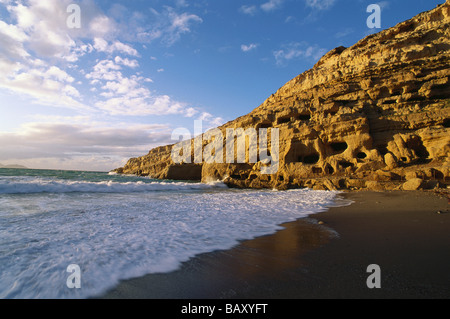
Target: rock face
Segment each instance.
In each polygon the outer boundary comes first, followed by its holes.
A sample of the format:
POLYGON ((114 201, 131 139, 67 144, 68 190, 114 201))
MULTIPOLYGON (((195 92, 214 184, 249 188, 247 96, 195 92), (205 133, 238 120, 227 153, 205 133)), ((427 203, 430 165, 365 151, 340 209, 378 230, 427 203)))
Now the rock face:
POLYGON ((450 180, 450 5, 448 1, 433 10, 421 14, 392 28, 367 37, 349 48, 339 47, 329 52, 310 70, 291 80, 251 113, 228 123, 219 128, 223 133, 229 128, 279 129, 280 164, 276 174, 268 175, 261 174, 261 162, 254 164, 174 164, 171 158, 172 146, 159 147, 142 157, 129 160, 125 167, 114 170, 119 173, 143 175, 163 179, 190 180, 223 180, 231 187, 272 188, 283 189, 301 187, 317 189, 417 189, 413 183, 405 183, 408 178, 424 181, 418 186, 429 185, 446 186, 450 180))

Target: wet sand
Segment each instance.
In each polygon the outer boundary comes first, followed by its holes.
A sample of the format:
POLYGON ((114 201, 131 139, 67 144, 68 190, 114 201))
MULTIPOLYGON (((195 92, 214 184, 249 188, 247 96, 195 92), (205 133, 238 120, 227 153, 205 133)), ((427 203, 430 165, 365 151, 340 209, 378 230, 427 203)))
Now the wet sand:
POLYGON ((183 264, 179 270, 165 274, 154 274, 125 281, 101 297, 119 299, 301 299, 344 298, 348 299, 371 298, 450 298, 450 217, 448 199, 431 193, 417 192, 354 192, 340 195, 354 202, 351 206, 332 208, 328 211, 294 222, 283 225, 285 229, 271 235, 244 242, 231 250, 214 252, 200 255, 183 264), (367 266, 377 264, 381 269, 381 289, 368 289, 366 282, 368 277, 367 266))

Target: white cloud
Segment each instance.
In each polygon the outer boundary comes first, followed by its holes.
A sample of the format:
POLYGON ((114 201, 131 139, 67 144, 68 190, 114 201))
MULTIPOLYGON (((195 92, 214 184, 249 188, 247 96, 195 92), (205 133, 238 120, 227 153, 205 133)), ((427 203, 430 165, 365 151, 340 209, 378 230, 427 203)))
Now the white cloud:
POLYGON ((285 0, 270 0, 258 6, 254 5, 243 5, 239 8, 239 12, 240 12, 247 15, 253 16, 258 13, 259 10, 261 10, 268 13, 274 11, 278 9, 283 5, 284 1, 285 0))
POLYGON ((86 77, 88 79, 93 80, 93 84, 99 83, 99 80, 112 81, 120 79, 122 76, 121 72, 118 71, 121 70, 121 66, 117 65, 111 60, 102 60, 97 63, 93 68, 93 72, 87 74, 86 77))
POLYGON ((283 0, 269 0, 269 1, 261 5, 261 9, 267 12, 273 11, 280 8, 283 3, 283 0))
POLYGON ((273 52, 277 65, 282 66, 286 65, 289 61, 299 59, 308 59, 314 61, 318 60, 328 51, 316 45, 309 45, 305 43, 291 43, 286 45, 281 49, 273 52))
POLYGON ((173 115, 177 114, 182 115, 186 109, 186 105, 172 100, 169 96, 165 95, 153 97, 150 93, 150 91, 144 88, 135 88, 126 94, 121 95, 118 89, 114 92, 112 89, 107 95, 109 98, 103 101, 98 102, 94 105, 100 109, 112 115, 138 116, 155 115, 173 115))
POLYGON ((289 23, 295 20, 295 17, 291 16, 289 16, 285 19, 285 23, 289 23))
POLYGON ((336 0, 306 0, 306 5, 311 8, 313 9, 320 10, 325 10, 331 8, 334 4, 336 0))
POLYGON ((172 10, 169 10, 170 25, 168 27, 165 31, 165 40, 170 46, 174 43, 179 40, 182 34, 191 32, 191 24, 196 22, 197 23, 202 23, 203 21, 199 16, 192 14, 184 13, 178 14, 172 10))
POLYGON ((0 31, 3 35, 4 36, 8 37, 13 40, 19 42, 23 42, 29 39, 29 37, 22 29, 17 26, 8 24, 3 21, 0 20, 0 31))
POLYGON ((27 2, 28 6, 15 2, 10 2, 6 8, 15 24, 10 24, 0 21, 0 65, 2 73, 0 80, 0 87, 23 97, 27 97, 40 104, 77 109, 90 109, 78 100, 81 96, 79 92, 73 85, 75 79, 64 70, 57 66, 58 62, 70 69, 70 62, 77 61, 79 57, 88 51, 88 45, 78 46, 67 31, 66 22, 66 14, 64 4, 70 3, 65 0, 59 1, 55 0, 43 1, 31 0, 27 2), (52 65, 46 60, 53 59, 52 65))
POLYGON ((26 42, 28 47, 37 54, 42 57, 56 57, 60 59, 72 62, 77 60, 78 56, 74 51, 76 44, 74 36, 66 26, 66 22, 67 16, 66 9, 70 2, 69 0, 49 0, 45 1, 29 0, 26 6, 19 2, 15 5, 11 4, 7 8, 11 15, 17 22, 16 27, 26 33, 27 37, 20 42, 26 42))
POLYGON ((252 43, 248 45, 243 44, 242 46, 241 44, 241 50, 244 52, 248 52, 256 49, 259 45, 259 44, 252 43))
POLYGON ((108 52, 109 48, 108 42, 102 38, 94 38, 94 44, 93 46, 97 51, 102 52, 108 52))
POLYGON ((148 97, 151 95, 149 90, 145 88, 140 86, 140 82, 142 82, 143 78, 134 75, 130 77, 122 77, 116 81, 111 81, 106 83, 102 88, 103 90, 112 94, 112 96, 125 95, 130 98, 144 97, 148 97))
POLYGON ((189 5, 186 0, 176 0, 176 6, 179 7, 188 7, 189 5))
POLYGON ((240 12, 248 15, 252 15, 252 16, 256 14, 258 10, 258 8, 254 5, 242 5, 239 10, 240 12))
POLYGON ((5 60, 23 60, 29 56, 28 52, 25 49, 23 43, 29 38, 27 34, 22 30, 16 26, 7 24, 0 20, 0 58, 3 58, 5 60))
MULTIPOLYGON (((68 108, 74 113, 109 117, 113 123, 116 115, 134 116, 175 114, 191 118, 200 113, 199 109, 177 101, 167 95, 154 92, 147 85, 153 81, 138 70, 140 54, 135 48, 136 42, 160 39, 162 43, 171 45, 180 40, 183 35, 192 32, 194 25, 204 22, 199 16, 186 12, 178 12, 188 4, 181 0, 176 8, 164 7, 160 13, 156 11, 148 23, 142 23, 145 14, 133 13, 134 20, 117 21, 115 16, 107 16, 100 11, 91 0, 81 1, 82 29, 68 29, 66 23, 67 15, 66 8, 73 0, 28 0, 18 1, 0 0, 9 16, 0 21, 0 88, 37 104, 68 108), (87 106, 84 101, 88 100, 83 91, 96 93, 87 106), (86 61, 97 61, 88 67, 86 61), (83 76, 89 81, 79 81, 83 76), (95 53, 95 57, 86 55, 95 53), (132 29, 137 32, 124 31, 132 29)), ((142 155, 155 144, 164 144, 172 142, 167 127, 145 127, 127 124, 119 127, 101 123, 90 123, 86 117, 82 120, 73 118, 74 122, 60 118, 48 117, 49 121, 28 123, 21 126, 17 132, 0 132, 0 160, 21 159, 44 163, 47 158, 52 168, 67 163, 66 168, 82 160, 94 163, 106 163, 102 156, 129 158, 131 154, 142 155)), ((210 123, 218 123, 219 119, 211 115, 206 118, 210 123)))
POLYGON ((100 61, 93 67, 93 71, 87 74, 86 78, 90 80, 92 85, 97 85, 101 91, 98 96, 104 98, 94 104, 97 108, 112 115, 142 116, 149 115, 165 115, 174 114, 185 115, 188 108, 184 103, 173 101, 168 95, 155 95, 146 87, 142 84, 153 80, 137 75, 126 76, 121 72, 122 68, 118 63, 132 65, 130 61, 124 63, 125 60, 120 57, 116 57, 115 61, 109 60, 104 60, 100 61))
POLYGON ((383 9, 388 8, 390 6, 390 2, 388 1, 383 1, 376 3, 383 9))
POLYGON ((130 60, 126 58, 124 59, 119 56, 116 56, 115 59, 115 63, 117 64, 126 66, 130 68, 135 68, 139 67, 139 64, 137 60, 130 60))
POLYGON ((188 108, 184 111, 186 112, 185 115, 186 117, 190 118, 194 116, 194 115, 198 113, 199 112, 195 109, 191 107, 189 108, 188 108))
POLYGON ((207 112, 202 112, 198 118, 198 120, 200 120, 206 122, 214 128, 214 127, 218 127, 224 124, 224 119, 220 117, 215 117, 211 114, 207 112))
MULTIPOLYGON (((0 52, 0 68, 2 75, 0 78, 0 87, 19 95, 30 97, 35 101, 41 104, 59 107, 65 107, 75 109, 87 109, 89 108, 79 101, 80 94, 77 89, 73 86, 74 78, 65 71, 56 66, 50 66, 42 60, 32 58, 22 50, 22 45, 16 42, 13 46, 4 47, 0 52), (19 52, 23 54, 16 57, 16 62, 10 53, 19 52)), ((6 39, 6 36, 0 39, 6 39)), ((5 43, 5 40, 0 42, 5 43)))
POLYGON ((88 167, 92 170, 110 170, 123 165, 122 161, 129 158, 130 154, 139 155, 146 153, 150 149, 157 146, 171 143, 171 129, 166 125, 153 124, 153 125, 119 123, 113 126, 107 123, 89 121, 88 117, 48 117, 45 122, 31 122, 23 124, 17 132, 0 132, 0 143, 2 147, 0 158, 3 162, 18 163, 34 168, 84 169, 88 167))
POLYGON ((139 53, 133 48, 129 45, 123 43, 119 41, 115 41, 110 47, 110 49, 113 52, 117 51, 120 52, 133 56, 139 56, 139 53))
POLYGON ((112 54, 112 53, 117 52, 123 53, 132 56, 138 57, 139 55, 138 51, 129 45, 123 43, 119 41, 115 41, 111 44, 108 43, 105 39, 101 38, 95 38, 93 47, 99 52, 104 52, 112 54))
POLYGON ((74 78, 68 75, 66 72, 55 66, 51 66, 46 72, 46 76, 55 78, 57 80, 61 82, 66 82, 70 83, 74 82, 74 78))
POLYGON ((132 29, 136 31, 132 33, 124 34, 123 37, 133 41, 148 43, 158 40, 169 47, 181 39, 182 35, 187 34, 192 32, 194 26, 203 22, 203 19, 198 15, 187 12, 180 12, 180 9, 184 9, 186 7, 182 5, 175 8, 168 6, 164 6, 162 10, 158 11, 153 8, 149 8, 149 14, 144 16, 140 14, 133 13, 128 11, 123 13, 123 17, 128 17, 128 19, 122 18, 121 29, 132 29), (140 25, 135 25, 136 21, 140 21, 140 25), (130 22, 131 18, 135 22, 130 22))
POLYGON ((106 16, 102 15, 100 15, 95 17, 90 21, 89 26, 90 33, 96 36, 101 37, 106 36, 112 33, 113 32, 117 31, 117 28, 112 20, 106 16))

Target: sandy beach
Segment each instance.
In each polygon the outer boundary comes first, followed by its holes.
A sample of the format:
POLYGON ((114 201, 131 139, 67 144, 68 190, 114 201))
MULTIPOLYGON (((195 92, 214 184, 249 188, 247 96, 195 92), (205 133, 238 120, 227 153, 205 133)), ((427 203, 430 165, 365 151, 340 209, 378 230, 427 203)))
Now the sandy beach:
POLYGON ((165 274, 153 274, 123 282, 99 298, 176 299, 254 299, 383 298, 450 298, 450 217, 448 199, 430 192, 359 192, 345 193, 340 196, 353 202, 351 206, 331 208, 326 212, 283 225, 284 229, 275 234, 244 242, 232 249, 200 255, 183 264, 179 270, 165 274), (377 264, 381 269, 381 289, 368 289, 366 282, 368 277, 367 266, 377 264))

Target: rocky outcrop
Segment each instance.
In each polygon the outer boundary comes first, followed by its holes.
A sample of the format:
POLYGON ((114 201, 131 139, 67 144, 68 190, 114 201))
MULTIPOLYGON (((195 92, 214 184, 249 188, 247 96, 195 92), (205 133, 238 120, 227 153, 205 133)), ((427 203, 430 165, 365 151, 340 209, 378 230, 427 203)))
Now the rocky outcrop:
POLYGON ((279 128, 280 144, 280 161, 277 173, 270 175, 261 174, 261 162, 254 164, 174 164, 171 158, 172 145, 153 149, 148 155, 130 160, 123 168, 119 168, 115 172, 151 176, 155 178, 183 180, 223 180, 231 187, 274 188, 282 189, 300 187, 331 190, 338 189, 412 189, 446 187, 450 179, 450 3, 447 2, 433 10, 421 14, 392 28, 367 37, 349 48, 339 47, 329 52, 310 70, 291 80, 251 113, 228 123, 219 128, 225 134, 226 128, 268 128, 269 132, 274 128, 279 128))

